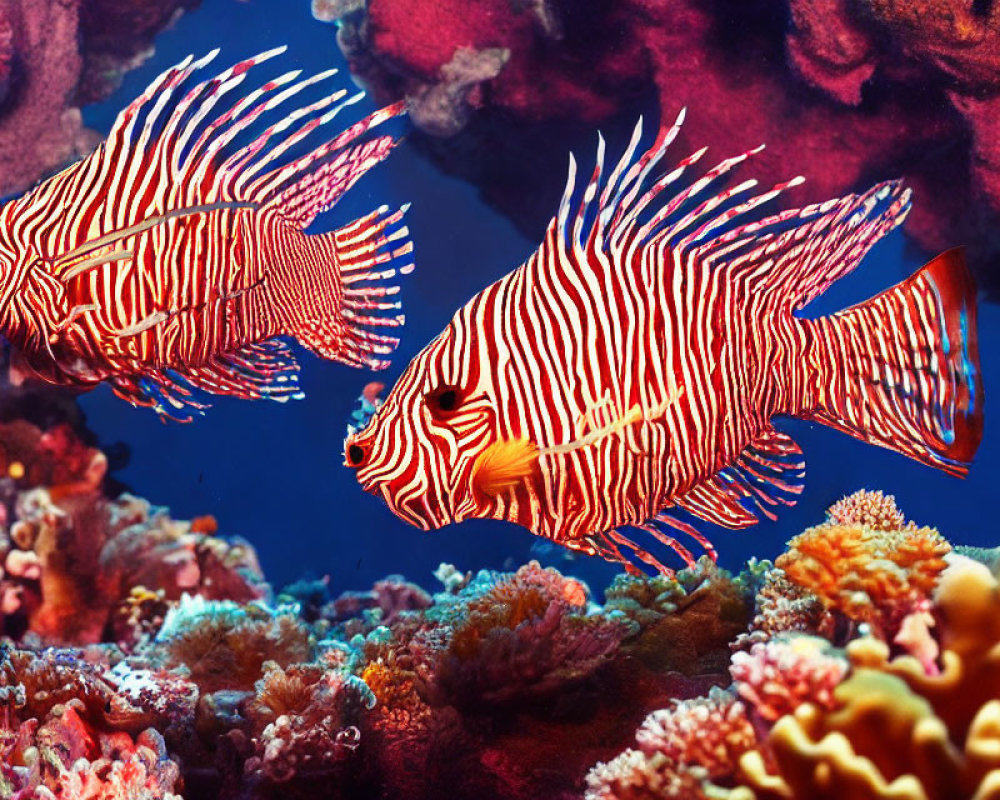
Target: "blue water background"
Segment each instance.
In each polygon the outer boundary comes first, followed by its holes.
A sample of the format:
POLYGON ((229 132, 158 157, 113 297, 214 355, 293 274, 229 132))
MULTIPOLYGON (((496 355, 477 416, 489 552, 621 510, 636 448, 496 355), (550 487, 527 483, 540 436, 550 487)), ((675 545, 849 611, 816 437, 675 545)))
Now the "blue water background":
MULTIPOLYGON (((456 309, 478 290, 518 265, 535 248, 547 220, 539 220, 535 240, 529 240, 479 199, 473 186, 445 176, 405 142, 314 226, 316 231, 333 229, 381 204, 413 204, 407 220, 416 246, 417 272, 405 280, 403 296, 407 321, 392 368, 380 375, 354 370, 301 353, 306 400, 282 404, 213 398, 208 414, 189 425, 163 424, 149 411, 130 408, 103 387, 80 398, 90 426, 106 445, 122 440, 132 448, 131 461, 114 475, 136 493, 171 508, 177 518, 214 513, 223 533, 243 535, 256 546, 267 576, 277 587, 307 574, 331 576, 331 590, 360 589, 386 574, 398 573, 433 587, 432 571, 443 560, 464 569, 511 567, 533 557, 586 578, 596 590, 608 582, 618 569, 595 559, 565 560, 561 548, 534 548, 542 541, 513 525, 477 520, 428 534, 402 524, 378 499, 361 492, 351 471, 341 465, 345 422, 363 385, 376 378, 390 385, 415 353, 444 327, 456 309)), ((983 370, 987 379, 986 436, 970 476, 964 482, 826 428, 794 420, 779 423, 804 449, 807 462, 807 487, 796 507, 782 511, 779 521, 738 532, 702 525, 717 546, 722 564, 734 568, 751 556, 774 558, 788 538, 822 519, 824 509, 841 496, 864 486, 893 493, 910 519, 940 528, 954 543, 996 544, 992 517, 1000 467, 1000 451, 989 424, 997 410, 989 378, 997 374, 1000 313, 995 305, 981 304, 979 329, 983 370)), ((335 39, 335 28, 312 19, 307 0, 207 0, 156 39, 156 55, 127 76, 121 89, 102 104, 84 109, 87 124, 106 134, 116 114, 160 72, 190 53, 199 55, 219 46, 223 50, 211 68, 218 72, 241 58, 286 43, 289 52, 259 70, 265 78, 299 67, 309 74, 340 65, 339 85, 352 86, 335 39)), ((834 311, 872 295, 907 276, 928 259, 897 231, 878 244, 856 273, 836 285, 807 309, 810 316, 834 311)), ((375 107, 368 98, 342 115, 345 126, 375 107)), ((554 213, 561 188, 524 186, 524 193, 548 192, 554 213)), ((584 165, 592 159, 592 150, 576 153, 584 165)), ((395 123, 397 132, 406 132, 406 123, 395 123)), ((789 176, 801 169, 790 162, 789 176)))

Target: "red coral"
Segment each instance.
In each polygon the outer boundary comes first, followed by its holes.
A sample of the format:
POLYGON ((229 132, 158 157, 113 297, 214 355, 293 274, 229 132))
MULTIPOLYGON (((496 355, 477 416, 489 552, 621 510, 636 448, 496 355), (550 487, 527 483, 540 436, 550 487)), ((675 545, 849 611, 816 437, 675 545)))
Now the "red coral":
POLYGON ((684 138, 690 150, 706 145, 721 158, 767 143, 768 149, 753 159, 752 177, 769 186, 801 172, 809 181, 787 201, 804 204, 841 195, 877 178, 903 177, 916 195, 905 229, 926 249, 941 250, 960 242, 970 245, 978 269, 985 270, 998 245, 997 222, 1000 217, 1000 138, 997 134, 999 6, 956 0, 859 0, 755 0, 741 4, 651 0, 573 3, 568 0, 441 2, 434 0, 369 0, 367 17, 359 11, 342 19, 338 40, 354 71, 386 99, 407 96, 416 125, 438 137, 468 133, 461 146, 429 147, 451 172, 459 171, 484 186, 489 198, 526 227, 535 229, 539 220, 526 217, 525 189, 554 167, 542 163, 556 156, 552 143, 572 139, 550 135, 553 121, 582 120, 592 124, 633 108, 638 88, 657 91, 664 118, 671 119, 682 106, 690 107, 684 138), (494 109, 479 125, 469 125, 475 114, 494 109))
POLYGON ((162 736, 153 729, 146 730, 135 739, 125 733, 103 733, 92 728, 73 706, 67 706, 39 727, 35 719, 23 724, 18 732, 15 745, 4 752, 0 741, 0 751, 11 770, 6 777, 9 782, 4 788, 17 797, 55 796, 77 800, 119 800, 126 797, 141 797, 153 800, 181 800, 174 792, 180 776, 179 766, 168 757, 162 736))

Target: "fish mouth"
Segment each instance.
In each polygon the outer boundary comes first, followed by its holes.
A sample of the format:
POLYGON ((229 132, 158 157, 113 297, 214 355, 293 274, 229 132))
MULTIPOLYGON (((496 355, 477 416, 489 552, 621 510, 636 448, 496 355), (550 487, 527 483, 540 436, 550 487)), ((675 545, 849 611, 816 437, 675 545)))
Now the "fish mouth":
POLYGON ((421 492, 409 498, 399 501, 393 499, 390 494, 390 490, 387 484, 369 481, 362 485, 362 489, 368 493, 381 498, 395 515, 404 521, 424 531, 428 531, 445 527, 454 521, 451 515, 440 503, 432 502, 431 490, 421 492))

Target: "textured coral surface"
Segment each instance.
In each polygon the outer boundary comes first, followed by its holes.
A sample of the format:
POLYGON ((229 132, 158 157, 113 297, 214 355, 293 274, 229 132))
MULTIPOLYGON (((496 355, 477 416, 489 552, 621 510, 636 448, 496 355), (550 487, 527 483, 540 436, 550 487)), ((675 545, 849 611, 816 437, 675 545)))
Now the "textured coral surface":
POLYGON ((153 36, 184 9, 196 6, 200 0, 5 0, 0 5, 0 197, 21 192, 37 180, 57 170, 91 150, 97 144, 98 136, 83 126, 79 106, 107 97, 117 86, 122 73, 142 62, 151 45, 153 36))
POLYGON ((435 0, 360 0, 323 10, 322 19, 338 18, 338 41, 354 72, 384 99, 407 97, 416 126, 445 142, 422 141, 438 163, 480 185, 489 200, 533 234, 553 210, 525 198, 525 188, 557 186, 565 163, 565 143, 579 141, 578 130, 600 123, 614 133, 622 116, 634 120, 643 96, 657 95, 662 116, 671 119, 683 105, 690 109, 684 138, 691 150, 707 144, 720 158, 767 143, 768 149, 753 159, 752 176, 769 185, 801 173, 809 180, 788 202, 819 202, 880 179, 903 176, 917 194, 906 229, 925 249, 940 250, 959 244, 970 245, 976 268, 988 275, 1000 242, 996 233, 1000 209, 1000 113, 1000 6, 963 0, 859 0, 755 0, 747 3, 641 0, 569 2, 565 0, 446 2, 435 0))

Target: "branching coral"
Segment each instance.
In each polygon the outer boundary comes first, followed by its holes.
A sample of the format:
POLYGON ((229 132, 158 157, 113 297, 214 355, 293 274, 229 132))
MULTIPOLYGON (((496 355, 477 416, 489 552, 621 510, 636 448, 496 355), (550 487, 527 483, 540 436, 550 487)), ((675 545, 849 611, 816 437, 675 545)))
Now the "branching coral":
MULTIPOLYGON (((881 638, 892 638, 903 618, 927 602, 939 575, 946 565, 944 557, 952 548, 935 529, 909 526, 899 530, 877 530, 858 523, 842 524, 832 520, 804 532, 790 541, 788 551, 777 559, 776 564, 790 579, 821 599, 827 607, 839 611, 855 622, 868 624, 881 638)), ((892 515, 885 516, 884 509, 857 512, 859 516, 891 522, 892 515)), ((855 513, 842 502, 833 508, 845 516, 855 513)), ((854 507, 864 507, 865 503, 860 500, 854 507)))
POLYGON ((611 762, 597 765, 587 776, 587 800, 652 800, 656 798, 680 798, 700 800, 705 797, 701 788, 708 778, 718 779, 731 776, 738 758, 756 746, 756 735, 742 703, 732 694, 715 688, 706 697, 677 702, 669 708, 653 712, 645 720, 636 735, 640 750, 627 750, 611 762))

